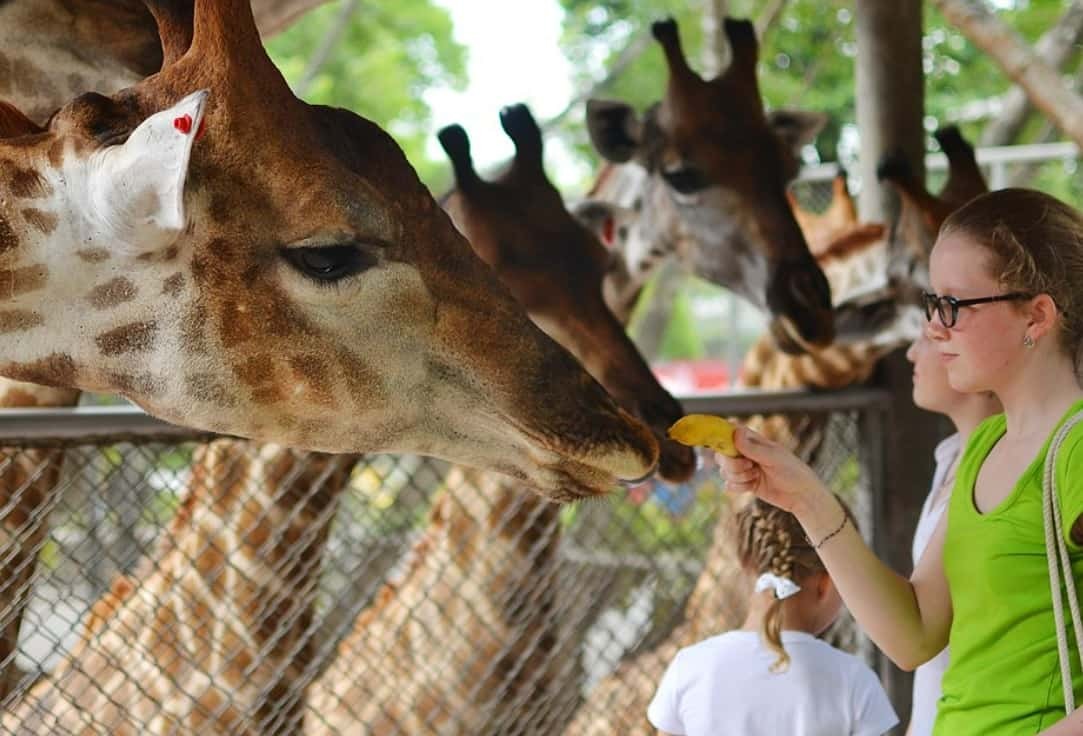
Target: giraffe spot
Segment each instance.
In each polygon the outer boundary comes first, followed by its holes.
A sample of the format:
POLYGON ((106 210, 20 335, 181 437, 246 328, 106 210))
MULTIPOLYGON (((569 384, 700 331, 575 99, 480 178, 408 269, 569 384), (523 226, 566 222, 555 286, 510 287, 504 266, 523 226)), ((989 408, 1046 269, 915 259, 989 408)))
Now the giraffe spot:
POLYGON ((132 300, 138 293, 136 286, 128 279, 124 277, 117 277, 92 289, 86 298, 89 303, 96 309, 107 309, 132 300))
POLYGON ((26 208, 21 211, 22 216, 28 225, 34 228, 45 235, 51 234, 56 228, 58 223, 58 219, 56 215, 36 208, 26 208))
POLYGON ((15 249, 19 244, 19 238, 6 219, 0 216, 0 254, 15 249))
POLYGON ((103 333, 97 336, 95 341, 101 353, 106 356, 114 356, 127 353, 147 351, 152 347, 157 334, 157 325, 155 321, 130 323, 103 333))
POLYGON ((126 396, 155 397, 164 394, 165 385, 162 379, 146 372, 136 373, 137 374, 123 373, 113 373, 108 376, 108 380, 113 388, 119 393, 126 396))
POLYGON ((92 248, 88 249, 83 249, 76 251, 76 255, 82 260, 89 263, 99 263, 110 259, 111 253, 106 248, 92 248))
POLYGON ((306 398, 318 405, 331 406, 334 400, 331 383, 330 368, 326 360, 313 354, 305 355, 292 355, 287 360, 291 369, 303 383, 307 391, 306 398))
POLYGON ((234 365, 234 373, 240 381, 251 389, 250 397, 253 402, 259 404, 272 404, 282 401, 285 397, 285 387, 280 381, 276 381, 276 361, 269 355, 257 355, 243 359, 234 365))
POLYGON ((348 396, 355 401, 363 400, 378 395, 382 392, 382 383, 377 372, 358 355, 348 350, 340 350, 338 356, 338 362, 346 381, 348 396))
POLYGON ((204 373, 186 375, 185 382, 187 395, 197 401, 208 403, 227 408, 236 406, 237 400, 228 388, 223 385, 213 374, 204 373))
POLYGON ((0 312, 0 334, 6 334, 14 332, 25 331, 44 324, 44 320, 41 314, 33 311, 25 310, 5 310, 0 312))
POLYGON ((26 199, 33 199, 47 197, 53 193, 52 187, 44 177, 36 171, 18 167, 11 167, 7 169, 5 186, 14 197, 26 199))
POLYGON ((179 272, 168 277, 163 283, 162 294, 171 297, 177 297, 180 293, 184 285, 184 277, 183 273, 179 272))
POLYGON ((28 382, 47 386, 76 387, 77 370, 73 359, 68 354, 54 353, 44 358, 26 363, 10 363, 0 367, 0 374, 12 380, 28 382))
POLYGON ((48 279, 48 269, 43 265, 38 264, 15 269, 6 269, 0 268, 0 297, 14 297, 25 293, 43 289, 48 279))
POLYGON ((269 405, 278 403, 284 400, 285 394, 283 387, 271 383, 252 388, 251 398, 254 403, 262 405, 269 405))

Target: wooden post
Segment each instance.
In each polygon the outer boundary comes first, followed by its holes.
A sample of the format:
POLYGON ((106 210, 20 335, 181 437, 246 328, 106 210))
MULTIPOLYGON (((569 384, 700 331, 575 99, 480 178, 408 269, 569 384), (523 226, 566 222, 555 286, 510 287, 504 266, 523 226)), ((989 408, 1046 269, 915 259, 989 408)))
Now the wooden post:
MULTIPOLYGON (((857 120, 861 137, 861 189, 859 204, 862 220, 891 222, 898 212, 898 202, 892 191, 878 184, 875 172, 879 158, 888 151, 902 149, 920 176, 924 176, 925 133, 923 127, 922 0, 856 0, 857 60, 856 64, 857 120)), ((901 349, 881 362, 876 381, 893 394, 891 412, 886 432, 885 474, 887 478, 882 507, 885 529, 880 530, 877 554, 900 573, 908 574, 911 568, 911 543, 917 517, 931 482, 934 464, 933 449, 943 433, 943 423, 936 416, 916 409, 912 401, 912 371, 901 349)), ((909 719, 913 676, 898 669, 884 658, 880 673, 904 725, 909 719)))

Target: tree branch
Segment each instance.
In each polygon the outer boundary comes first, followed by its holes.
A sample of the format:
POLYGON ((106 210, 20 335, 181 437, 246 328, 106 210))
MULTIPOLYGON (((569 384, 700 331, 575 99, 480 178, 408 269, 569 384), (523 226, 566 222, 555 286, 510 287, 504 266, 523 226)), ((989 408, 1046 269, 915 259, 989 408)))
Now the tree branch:
POLYGON ((757 37, 762 40, 767 32, 775 25, 781 16, 782 12, 787 4, 789 0, 769 0, 766 6, 755 20, 755 26, 757 37))
POLYGON ((338 16, 310 58, 307 66, 295 87, 294 92, 298 97, 303 97, 315 80, 320 69, 330 57, 335 47, 347 29, 351 18, 360 6, 360 0, 345 0, 339 11, 338 16))
POLYGON ((540 127, 543 131, 547 131, 557 126, 574 110, 580 105, 601 93, 615 82, 646 50, 650 46, 651 36, 646 33, 639 33, 630 40, 628 44, 624 47, 603 78, 594 83, 586 90, 574 96, 562 110, 553 116, 541 122, 540 127))
MULTIPOLYGON (((1075 0, 1053 28, 1044 33, 1035 45, 1035 56, 1054 69, 1061 70, 1073 56, 1076 46, 1083 37, 1083 0, 1075 0)), ((981 146, 1006 145, 1017 139, 1032 109, 1025 92, 1019 87, 1014 87, 1000 99, 1001 106, 998 116, 985 127, 981 139, 981 146)))
POLYGON ((1056 70, 1042 61, 1018 34, 1004 24, 987 8, 982 0, 933 0, 949 23, 957 27, 977 46, 990 56, 1003 72, 1023 89, 1031 103, 1049 117, 1051 121, 1071 139, 1083 147, 1083 98, 1069 90, 1056 70))
POLYGON ((252 6, 256 22, 263 37, 267 38, 280 32, 296 21, 305 13, 317 6, 325 3, 329 0, 253 0, 252 6))

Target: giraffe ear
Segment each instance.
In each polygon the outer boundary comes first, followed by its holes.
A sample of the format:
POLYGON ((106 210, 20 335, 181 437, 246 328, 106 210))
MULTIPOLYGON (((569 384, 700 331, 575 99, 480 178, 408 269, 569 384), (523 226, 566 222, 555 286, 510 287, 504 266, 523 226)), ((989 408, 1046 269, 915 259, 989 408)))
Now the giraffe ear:
POLYGON ((616 163, 624 163, 631 160, 639 148, 642 135, 642 122, 633 108, 624 103, 606 100, 590 99, 586 105, 586 119, 589 136, 596 150, 607 160, 616 163))
POLYGON ((101 236, 121 246, 142 252, 170 244, 186 226, 183 195, 193 146, 201 134, 208 93, 202 90, 186 97, 174 106, 149 117, 134 130, 125 143, 103 150, 91 165, 91 219, 102 229, 101 236))

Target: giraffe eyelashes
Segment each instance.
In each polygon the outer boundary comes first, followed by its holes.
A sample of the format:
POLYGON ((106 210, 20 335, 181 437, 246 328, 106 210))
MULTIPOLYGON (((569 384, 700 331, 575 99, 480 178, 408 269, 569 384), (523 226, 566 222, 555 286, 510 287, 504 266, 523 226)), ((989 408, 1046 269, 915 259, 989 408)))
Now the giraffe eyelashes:
POLYGON ((282 250, 282 255, 289 265, 303 275, 321 284, 330 285, 365 271, 377 264, 377 258, 373 253, 357 245, 340 245, 286 248, 282 250))

